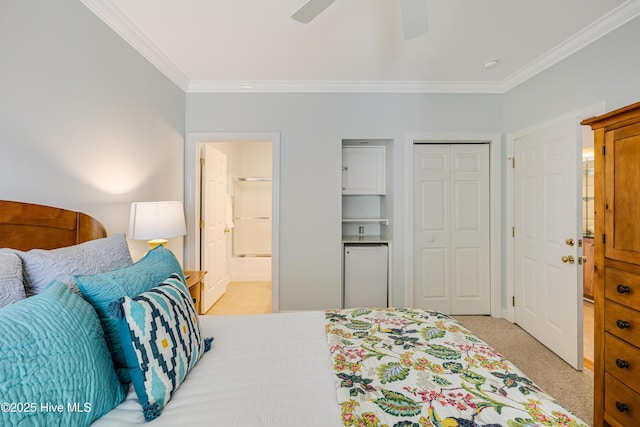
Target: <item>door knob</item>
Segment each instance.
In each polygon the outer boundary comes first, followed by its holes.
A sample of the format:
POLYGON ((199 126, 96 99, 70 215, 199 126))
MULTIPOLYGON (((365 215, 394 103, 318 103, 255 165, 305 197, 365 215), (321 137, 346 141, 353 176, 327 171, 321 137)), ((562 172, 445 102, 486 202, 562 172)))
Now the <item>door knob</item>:
POLYGON ((569 255, 570 256, 563 256, 561 259, 563 263, 567 263, 568 262, 570 264, 574 264, 575 260, 573 256, 569 255))
POLYGON ((575 243, 573 238, 569 238, 565 240, 566 245, 571 246, 569 247, 573 247, 575 243))

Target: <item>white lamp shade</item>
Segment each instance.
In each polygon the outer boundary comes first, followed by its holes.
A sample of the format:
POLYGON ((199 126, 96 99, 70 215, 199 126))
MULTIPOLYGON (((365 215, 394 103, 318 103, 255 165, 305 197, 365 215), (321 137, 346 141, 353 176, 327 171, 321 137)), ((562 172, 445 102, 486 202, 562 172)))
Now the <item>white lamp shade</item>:
POLYGON ((183 205, 181 201, 161 201, 159 202, 136 202, 131 204, 131 208, 129 230, 129 238, 133 240, 142 240, 165 239, 186 235, 186 229, 183 205))

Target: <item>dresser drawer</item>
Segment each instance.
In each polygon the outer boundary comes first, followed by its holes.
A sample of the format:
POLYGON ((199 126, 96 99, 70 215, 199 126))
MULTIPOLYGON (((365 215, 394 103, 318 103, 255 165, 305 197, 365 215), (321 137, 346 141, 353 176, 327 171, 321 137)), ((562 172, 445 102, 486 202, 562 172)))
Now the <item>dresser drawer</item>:
POLYGON ((640 275, 635 274, 612 268, 605 268, 605 298, 636 309, 640 310, 640 275))
POLYGON ((640 350, 612 335, 605 333, 605 371, 609 373, 640 394, 640 350))
POLYGON ((604 326, 606 331, 640 348, 640 312, 636 311, 617 303, 605 299, 605 305, 604 326))
POLYGON ((621 425, 631 427, 640 425, 640 395, 636 393, 609 374, 605 374, 605 418, 611 418, 621 425))

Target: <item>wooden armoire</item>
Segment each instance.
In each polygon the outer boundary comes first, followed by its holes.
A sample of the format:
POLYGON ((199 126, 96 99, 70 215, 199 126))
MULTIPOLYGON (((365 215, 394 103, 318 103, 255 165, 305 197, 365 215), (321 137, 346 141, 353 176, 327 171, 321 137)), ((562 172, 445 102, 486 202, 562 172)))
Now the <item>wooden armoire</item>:
POLYGON ((640 426, 640 102, 603 115, 582 121, 582 125, 590 125, 594 131, 595 171, 594 186, 595 205, 594 272, 595 331, 594 378, 594 426, 632 427, 640 426))

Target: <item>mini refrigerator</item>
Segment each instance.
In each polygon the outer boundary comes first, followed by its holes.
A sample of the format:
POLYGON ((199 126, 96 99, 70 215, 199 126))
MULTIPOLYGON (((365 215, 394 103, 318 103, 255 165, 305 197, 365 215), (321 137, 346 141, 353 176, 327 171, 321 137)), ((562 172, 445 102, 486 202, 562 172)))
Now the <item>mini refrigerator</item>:
POLYGON ((387 307, 388 303, 388 246, 381 244, 345 244, 344 249, 343 308, 350 308, 365 307, 374 308, 387 307))

